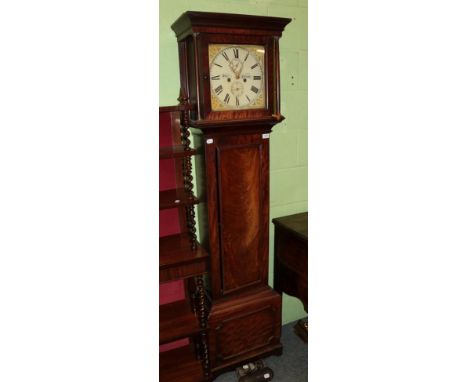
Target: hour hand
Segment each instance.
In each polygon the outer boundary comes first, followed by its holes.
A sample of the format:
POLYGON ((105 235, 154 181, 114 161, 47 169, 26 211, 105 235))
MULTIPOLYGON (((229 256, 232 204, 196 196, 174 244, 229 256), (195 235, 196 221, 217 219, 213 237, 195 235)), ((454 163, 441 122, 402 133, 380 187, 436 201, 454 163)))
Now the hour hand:
POLYGON ((236 74, 236 78, 239 79, 243 69, 243 63, 240 63, 240 65, 238 65, 238 69, 236 73, 234 74, 236 74))
POLYGON ((234 63, 231 61, 229 63, 229 67, 234 74, 236 75, 236 72, 234 63))
POLYGON ((243 68, 243 65, 239 60, 235 59, 231 61, 230 61, 229 65, 231 70, 232 70, 236 77, 236 79, 239 79, 243 68))

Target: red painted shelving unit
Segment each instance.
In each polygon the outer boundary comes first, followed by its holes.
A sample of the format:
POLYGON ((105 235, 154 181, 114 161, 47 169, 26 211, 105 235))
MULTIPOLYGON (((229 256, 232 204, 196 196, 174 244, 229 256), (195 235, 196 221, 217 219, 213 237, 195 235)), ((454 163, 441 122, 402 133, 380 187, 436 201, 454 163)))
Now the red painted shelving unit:
POLYGON ((208 305, 203 284, 203 276, 208 270, 209 254, 199 245, 196 235, 194 206, 200 202, 193 192, 191 157, 197 153, 190 146, 189 132, 187 125, 189 106, 185 101, 179 105, 159 108, 159 268, 160 282, 159 289, 160 305, 159 334, 160 356, 160 378, 161 382, 178 381, 201 381, 210 379, 208 355, 207 330, 208 305))

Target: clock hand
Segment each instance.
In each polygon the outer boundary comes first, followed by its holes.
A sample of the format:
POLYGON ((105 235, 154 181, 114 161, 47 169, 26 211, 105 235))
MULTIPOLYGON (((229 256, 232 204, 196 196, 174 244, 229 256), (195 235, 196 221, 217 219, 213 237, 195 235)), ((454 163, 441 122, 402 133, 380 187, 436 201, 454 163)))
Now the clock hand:
POLYGON ((240 69, 238 71, 237 75, 237 79, 240 79, 240 76, 243 70, 243 64, 244 63, 240 62, 240 69))
POLYGON ((231 61, 229 61, 229 67, 234 74, 236 75, 236 71, 235 71, 233 62, 231 61))
POLYGON ((243 63, 236 59, 232 59, 234 60, 229 61, 229 67, 234 74, 236 78, 237 79, 241 78, 240 77, 241 72, 243 68, 243 63))

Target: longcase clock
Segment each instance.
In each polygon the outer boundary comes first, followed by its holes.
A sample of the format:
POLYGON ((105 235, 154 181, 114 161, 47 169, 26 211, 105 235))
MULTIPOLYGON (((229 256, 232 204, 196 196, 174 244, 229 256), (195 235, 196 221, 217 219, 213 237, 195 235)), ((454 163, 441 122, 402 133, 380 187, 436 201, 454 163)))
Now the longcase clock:
POLYGON ((292 20, 283 18, 200 12, 185 12, 172 26, 178 39, 181 88, 191 108, 189 122, 193 132, 195 149, 200 153, 196 158, 197 189, 201 200, 198 210, 200 240, 210 254, 210 269, 207 281, 212 303, 208 321, 208 336, 211 368, 214 375, 254 359, 281 353, 281 296, 268 286, 269 200, 269 136, 273 126, 284 118, 280 112, 279 39, 285 26, 292 20))

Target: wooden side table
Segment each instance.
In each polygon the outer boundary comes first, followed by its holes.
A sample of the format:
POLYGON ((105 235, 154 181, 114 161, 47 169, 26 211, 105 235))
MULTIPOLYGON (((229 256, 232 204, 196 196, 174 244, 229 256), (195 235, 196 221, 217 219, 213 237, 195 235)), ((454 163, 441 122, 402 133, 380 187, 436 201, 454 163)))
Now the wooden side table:
MULTIPOLYGON (((275 227, 274 246, 274 289, 279 293, 283 293, 299 298, 303 304, 306 312, 308 308, 308 292, 307 288, 308 284, 308 233, 307 228, 308 212, 272 219, 275 227)), ((296 333, 307 343, 307 321, 301 320, 295 325, 296 333)))

